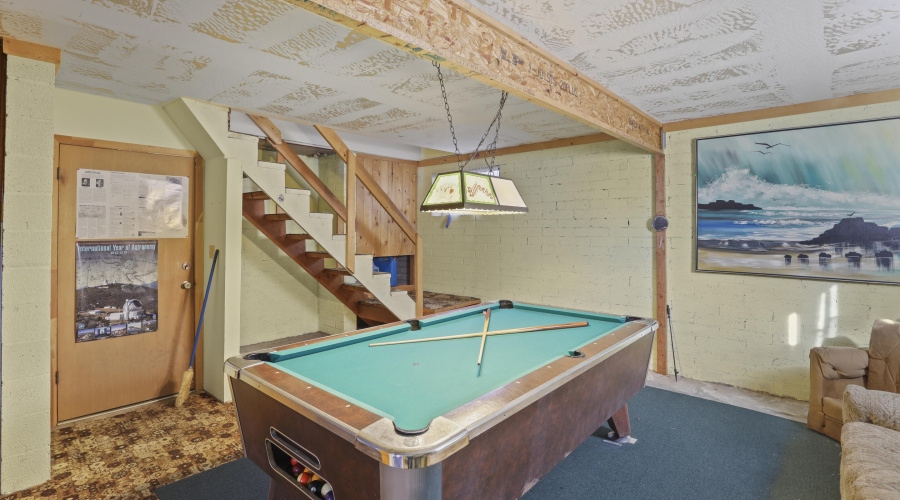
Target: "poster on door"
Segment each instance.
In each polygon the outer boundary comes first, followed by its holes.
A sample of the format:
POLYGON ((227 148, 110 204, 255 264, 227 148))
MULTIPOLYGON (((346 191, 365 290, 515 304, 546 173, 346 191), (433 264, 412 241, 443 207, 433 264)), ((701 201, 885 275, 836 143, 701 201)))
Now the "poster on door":
POLYGON ((75 335, 78 343, 158 331, 158 240, 120 241, 76 242, 76 254, 75 335))
POLYGON ((145 237, 154 238, 187 238, 189 233, 188 221, 189 213, 189 177, 84 169, 77 169, 76 239, 103 239, 145 237))

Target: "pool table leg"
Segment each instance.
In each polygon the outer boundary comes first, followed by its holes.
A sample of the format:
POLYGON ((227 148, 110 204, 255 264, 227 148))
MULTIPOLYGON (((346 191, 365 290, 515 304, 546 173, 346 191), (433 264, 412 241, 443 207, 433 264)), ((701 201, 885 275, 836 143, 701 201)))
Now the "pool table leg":
POLYGON ((617 439, 631 435, 629 416, 628 413, 627 404, 625 404, 608 419, 608 423, 614 434, 611 438, 617 439))

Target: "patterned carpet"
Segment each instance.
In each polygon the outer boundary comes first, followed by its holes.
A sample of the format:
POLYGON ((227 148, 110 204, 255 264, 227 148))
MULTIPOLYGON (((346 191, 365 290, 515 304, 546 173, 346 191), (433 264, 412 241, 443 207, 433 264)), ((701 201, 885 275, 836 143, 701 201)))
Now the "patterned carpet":
POLYGON ((79 423, 52 431, 51 442, 52 457, 51 480, 39 486, 3 497, 7 500, 54 498, 64 500, 103 499, 107 500, 156 499, 153 489, 244 456, 233 404, 221 404, 207 394, 191 395, 182 408, 175 408, 171 401, 122 414, 79 423))

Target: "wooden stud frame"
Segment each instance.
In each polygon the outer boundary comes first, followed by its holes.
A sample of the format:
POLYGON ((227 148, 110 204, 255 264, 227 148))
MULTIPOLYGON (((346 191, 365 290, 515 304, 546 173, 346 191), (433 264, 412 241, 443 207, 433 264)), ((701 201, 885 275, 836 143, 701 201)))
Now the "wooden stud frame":
MULTIPOLYGON (((501 156, 536 151, 595 143, 616 140, 616 138, 608 134, 602 133, 584 136, 541 142, 497 149, 495 156, 501 156)), ((451 164, 457 164, 457 156, 455 154, 418 161, 418 168, 436 165, 451 164)), ((491 151, 480 152, 474 159, 479 159, 491 151)), ((461 158, 466 158, 472 153, 461 154, 461 158)))
MULTIPOLYGON (((203 298, 204 266, 199 264, 204 263, 203 224, 203 183, 204 163, 202 157, 195 151, 140 145, 56 135, 54 139, 54 171, 59 172, 60 145, 70 145, 142 153, 193 158, 194 162, 194 251, 193 282, 202 288, 195 288, 194 306, 195 318, 194 329, 191 333, 195 333, 203 298)), ((58 220, 59 210, 58 201, 59 193, 58 178, 54 178, 53 189, 51 252, 51 382, 51 425, 55 427, 58 423, 57 404, 57 386, 55 382, 55 374, 58 368, 57 356, 58 334, 58 220)), ((195 360, 194 371, 195 375, 194 380, 196 391, 203 388, 203 331, 201 330, 197 350, 199 354, 195 360)))
POLYGON ((373 0, 364 2, 352 0, 285 0, 292 4, 345 26, 361 34, 378 39, 416 56, 437 62, 459 73, 607 133, 652 153, 662 153, 662 130, 659 122, 618 96, 505 26, 461 0, 373 0))

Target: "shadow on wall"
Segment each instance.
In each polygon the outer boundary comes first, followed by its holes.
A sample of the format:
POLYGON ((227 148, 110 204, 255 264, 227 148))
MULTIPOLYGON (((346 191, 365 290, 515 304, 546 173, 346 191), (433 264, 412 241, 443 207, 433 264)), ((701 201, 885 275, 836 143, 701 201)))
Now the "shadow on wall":
POLYGON ((243 245, 249 244, 253 245, 274 263, 280 267, 284 272, 290 275, 301 285, 314 295, 318 293, 318 282, 301 267, 289 257, 269 239, 261 233, 247 220, 243 218, 242 225, 243 245))

